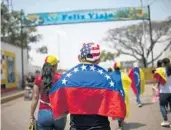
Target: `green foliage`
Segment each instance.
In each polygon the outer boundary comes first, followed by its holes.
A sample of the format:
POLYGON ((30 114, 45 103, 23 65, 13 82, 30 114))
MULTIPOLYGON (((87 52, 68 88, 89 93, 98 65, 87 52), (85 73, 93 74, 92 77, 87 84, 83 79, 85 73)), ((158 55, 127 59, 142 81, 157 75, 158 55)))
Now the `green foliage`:
POLYGON ((22 42, 24 48, 30 48, 29 44, 31 43, 35 43, 39 41, 41 39, 41 35, 39 34, 37 34, 37 29, 34 27, 27 28, 23 28, 23 32, 21 35, 21 23, 20 16, 21 12, 19 11, 14 11, 10 12, 7 6, 2 2, 1 5, 1 38, 2 41, 7 43, 21 47, 21 38, 23 42, 23 44, 22 42))
POLYGON ((36 50, 38 51, 36 52, 43 54, 47 54, 48 53, 48 49, 47 46, 42 46, 36 50))
POLYGON ((140 19, 144 18, 147 19, 148 18, 148 14, 144 12, 143 11, 141 8, 125 8, 123 9, 117 10, 116 15, 117 18, 122 19, 140 19))
POLYGON ((101 61, 114 60, 114 58, 118 57, 119 55, 119 53, 117 53, 107 52, 103 50, 101 53, 101 61))

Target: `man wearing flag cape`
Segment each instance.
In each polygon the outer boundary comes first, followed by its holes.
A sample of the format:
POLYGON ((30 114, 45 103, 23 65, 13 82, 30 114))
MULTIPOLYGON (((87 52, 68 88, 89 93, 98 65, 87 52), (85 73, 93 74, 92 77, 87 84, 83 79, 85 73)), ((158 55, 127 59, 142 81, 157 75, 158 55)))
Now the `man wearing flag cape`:
POLYGON ((87 43, 82 45, 78 58, 81 63, 73 68, 63 75, 61 79, 51 88, 50 93, 50 101, 55 119, 59 118, 66 112, 70 113, 70 130, 111 130, 109 121, 108 117, 124 119, 126 115, 126 106, 124 100, 124 94, 121 84, 116 85, 114 81, 110 76, 106 70, 97 65, 100 61, 100 48, 98 44, 92 43, 87 43))
MULTIPOLYGON (((124 91, 123 91, 125 96, 126 110, 126 117, 130 116, 129 115, 129 89, 131 85, 131 79, 123 72, 121 72, 121 66, 120 62, 115 62, 114 65, 114 69, 115 71, 111 73, 110 74, 113 79, 118 86, 121 86, 124 91)), ((123 126, 123 120, 119 120, 118 123, 120 128, 121 127, 123 126)))
POLYGON ((141 68, 139 68, 137 64, 135 64, 134 67, 131 68, 129 74, 130 79, 132 80, 131 87, 133 91, 136 96, 136 100, 138 107, 142 107, 142 102, 141 104, 140 96, 143 95, 145 88, 145 82, 144 73, 141 68))

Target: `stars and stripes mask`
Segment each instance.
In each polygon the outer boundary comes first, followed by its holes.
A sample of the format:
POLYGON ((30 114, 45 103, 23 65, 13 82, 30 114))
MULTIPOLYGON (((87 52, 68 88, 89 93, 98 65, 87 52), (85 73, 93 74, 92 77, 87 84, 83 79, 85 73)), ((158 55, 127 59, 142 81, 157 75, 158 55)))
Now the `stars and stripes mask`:
POLYGON ((96 61, 100 59, 100 48, 98 44, 92 43, 84 43, 82 49, 81 48, 80 53, 81 59, 84 59, 88 61, 92 62, 96 61))

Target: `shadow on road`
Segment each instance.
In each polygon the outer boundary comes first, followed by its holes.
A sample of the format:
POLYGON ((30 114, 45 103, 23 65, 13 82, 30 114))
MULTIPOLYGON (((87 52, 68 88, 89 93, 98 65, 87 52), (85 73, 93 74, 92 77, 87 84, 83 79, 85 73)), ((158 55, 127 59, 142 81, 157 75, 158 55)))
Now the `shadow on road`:
POLYGON ((132 122, 128 122, 130 123, 125 123, 124 126, 124 130, 131 130, 136 129, 140 127, 147 126, 144 124, 132 122))
POLYGON ((154 104, 155 103, 149 102, 145 103, 143 103, 143 106, 146 106, 154 104))

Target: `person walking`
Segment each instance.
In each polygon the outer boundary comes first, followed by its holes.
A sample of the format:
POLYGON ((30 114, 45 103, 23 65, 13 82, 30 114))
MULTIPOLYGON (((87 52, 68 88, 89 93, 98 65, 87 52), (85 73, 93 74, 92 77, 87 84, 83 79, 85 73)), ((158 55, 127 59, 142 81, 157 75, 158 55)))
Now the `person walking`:
POLYGON ((126 106, 124 100, 123 90, 120 88, 121 84, 116 85, 114 81, 107 71, 103 68, 98 65, 100 61, 100 45, 93 43, 84 43, 80 51, 80 55, 78 57, 80 64, 77 65, 64 74, 60 80, 51 88, 50 93, 50 101, 52 105, 52 109, 54 114, 54 117, 57 118, 66 113, 70 113, 70 130, 111 130, 110 125, 110 121, 109 123, 108 117, 124 119, 126 115, 126 106))
MULTIPOLYGON (((166 108, 166 105, 169 103, 171 107, 171 67, 170 60, 168 58, 164 58, 162 61, 164 68, 164 72, 166 76, 166 83, 163 83, 159 81, 160 83, 159 86, 160 89, 159 94, 160 108, 162 116, 164 121, 162 123, 161 121, 161 126, 165 127, 170 126, 170 122, 168 120, 166 108)), ((163 77, 159 78, 162 79, 162 78, 163 77)))
MULTIPOLYGON (((53 115, 51 105, 49 101, 49 90, 55 82, 57 82, 61 76, 60 74, 56 72, 58 64, 58 62, 59 62, 55 56, 47 56, 45 60, 45 62, 43 66, 41 75, 38 75, 35 80, 34 82, 33 95, 31 106, 30 117, 31 123, 32 125, 35 121, 35 119, 34 114, 39 100, 40 102, 40 104, 38 112, 38 121, 37 119, 38 125, 38 130, 64 130, 66 122, 66 116, 64 116, 60 118, 55 120, 53 119, 53 115)), ((59 105, 58 107, 60 107, 59 105)))
MULTIPOLYGON (((116 85, 118 84, 122 84, 122 88, 124 91, 126 107, 126 117, 129 117, 129 90, 131 86, 131 80, 126 73, 122 72, 121 71, 121 63, 119 62, 115 62, 114 65, 114 71, 110 73, 110 74, 114 81, 115 81, 116 85)), ((123 127, 124 119, 120 120, 122 119, 118 119, 118 123, 119 129, 122 129, 123 127)))
POLYGON ((131 68, 129 74, 128 74, 131 80, 132 80, 131 87, 133 91, 136 96, 136 100, 137 104, 138 107, 142 107, 142 103, 140 97, 144 92, 145 90, 145 84, 144 73, 141 68, 138 67, 138 65, 133 65, 135 66, 131 68))

